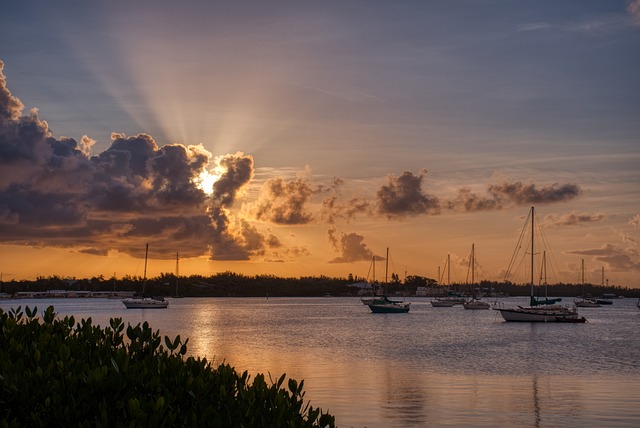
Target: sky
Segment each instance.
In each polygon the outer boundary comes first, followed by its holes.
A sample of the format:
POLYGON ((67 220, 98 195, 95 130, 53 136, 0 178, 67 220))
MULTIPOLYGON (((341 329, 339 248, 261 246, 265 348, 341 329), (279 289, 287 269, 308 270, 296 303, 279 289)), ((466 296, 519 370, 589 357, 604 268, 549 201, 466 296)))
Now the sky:
POLYGON ((388 273, 425 276, 446 282, 444 263, 451 259, 451 281, 467 282, 471 247, 475 246, 476 279, 526 281, 507 269, 525 219, 533 205, 545 236, 550 263, 549 282, 581 282, 581 260, 585 260, 586 280, 626 286, 640 288, 640 0, 487 1, 342 1, 306 2, 210 1, 62 2, 28 1, 0 3, 0 269, 4 280, 44 277, 142 276, 145 244, 149 244, 148 276, 170 273, 209 275, 229 271, 247 275, 373 277, 372 260, 377 259, 376 280, 388 273))

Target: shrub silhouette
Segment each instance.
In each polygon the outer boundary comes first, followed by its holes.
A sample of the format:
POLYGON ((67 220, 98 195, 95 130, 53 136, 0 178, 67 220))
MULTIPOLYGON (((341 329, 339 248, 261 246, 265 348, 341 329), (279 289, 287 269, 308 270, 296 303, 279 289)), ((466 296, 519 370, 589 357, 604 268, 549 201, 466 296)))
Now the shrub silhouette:
POLYGON ((284 389, 285 374, 275 381, 266 382, 264 375, 258 373, 252 381, 246 371, 240 375, 231 366, 223 364, 214 369, 206 359, 186 357, 188 338, 183 342, 179 336, 172 340, 165 336, 163 342, 158 331, 153 331, 147 322, 126 328, 120 318, 110 319, 110 326, 104 328, 92 324, 91 318, 76 323, 73 316, 58 319, 51 305, 37 318, 37 308, 12 309, 8 312, 0 311, 0 416, 3 427, 83 426, 102 427, 170 427, 193 426, 226 427, 335 427, 334 417, 304 403, 303 381, 288 380, 284 389))

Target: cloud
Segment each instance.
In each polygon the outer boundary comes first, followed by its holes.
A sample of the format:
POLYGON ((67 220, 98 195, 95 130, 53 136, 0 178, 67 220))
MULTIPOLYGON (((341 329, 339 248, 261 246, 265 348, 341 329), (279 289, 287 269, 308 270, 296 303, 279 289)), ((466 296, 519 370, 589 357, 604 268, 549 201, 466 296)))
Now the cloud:
POLYGON ((437 197, 423 193, 422 188, 422 182, 427 173, 427 170, 421 170, 418 176, 409 171, 403 172, 399 177, 388 175, 388 184, 381 186, 377 193, 377 209, 379 213, 392 217, 396 216, 401 217, 406 215, 435 214, 439 212, 440 205, 437 197))
POLYGON ((567 254, 572 254, 588 256, 592 256, 597 261, 607 264, 611 270, 616 271, 628 272, 631 271, 640 271, 640 254, 636 248, 622 248, 613 244, 604 244, 598 248, 568 251, 567 254))
POLYGON ((105 254, 113 250, 137 256, 146 242, 151 243, 151 255, 156 258, 172 258, 178 249, 185 258, 209 254, 215 259, 244 260, 253 255, 263 254, 267 241, 257 229, 245 221, 232 218, 230 211, 242 189, 253 179, 253 158, 240 153, 217 157, 214 161, 218 179, 212 186, 212 195, 207 195, 199 186, 199 178, 210 166, 211 154, 202 147, 171 144, 159 146, 149 134, 130 136, 113 132, 111 145, 104 151, 92 156, 91 151, 96 142, 85 135, 79 142, 70 138, 53 136, 47 123, 39 118, 35 109, 22 116, 23 104, 9 92, 0 62, 0 242, 6 243, 73 248, 89 254, 105 254))
POLYGON ((551 24, 543 22, 536 22, 534 23, 528 23, 522 24, 517 27, 517 31, 536 31, 543 30, 547 29, 551 27, 551 24))
POLYGON ((300 177, 286 182, 283 178, 276 177, 268 180, 263 185, 260 196, 253 209, 255 213, 255 217, 260 220, 273 222, 277 224, 294 225, 306 224, 311 222, 313 218, 307 207, 313 193, 312 187, 306 177, 300 177))
MULTIPOLYGON (((348 233, 340 232, 340 236, 337 236, 337 230, 334 228, 328 230, 328 235, 329 241, 334 249, 340 254, 329 262, 332 263, 347 263, 370 260, 374 257, 374 253, 368 248, 364 242, 364 237, 355 233, 348 233)), ((383 259, 375 256, 379 260, 383 259)))
POLYGON ((224 171, 213 185, 213 192, 209 209, 209 214, 213 225, 211 259, 216 260, 248 260, 250 256, 264 254, 265 239, 256 228, 243 219, 232 224, 229 210, 233 205, 240 191, 250 182, 254 175, 253 158, 239 152, 233 155, 227 155, 216 158, 217 170, 224 171))
POLYGON ((541 187, 532 182, 524 184, 520 181, 505 181, 501 183, 488 185, 486 196, 479 196, 467 188, 459 189, 456 197, 443 203, 448 209, 461 212, 468 212, 498 210, 513 206, 536 204, 546 204, 566 201, 575 198, 581 194, 581 188, 576 184, 568 183, 560 185, 556 183, 541 187))
POLYGON ((446 201, 446 206, 451 210, 463 212, 488 211, 503 208, 503 203, 499 198, 482 197, 477 195, 467 188, 458 189, 458 194, 455 199, 446 201))
POLYGON ((558 215, 550 214, 544 217, 543 222, 548 225, 557 226, 570 226, 596 222, 603 220, 606 216, 602 213, 588 213, 584 212, 579 214, 574 211, 563 215, 558 215))
POLYGON ((3 73, 4 64, 0 59, 0 122, 15 121, 22 115, 23 105, 20 100, 13 96, 6 86, 6 79, 3 73))
POLYGON ((633 226, 637 229, 640 225, 640 214, 636 214, 634 217, 629 220, 628 224, 634 225, 633 226))
POLYGON ((330 224, 334 223, 338 220, 346 220, 347 222, 355 219, 357 215, 361 214, 366 215, 373 215, 373 209, 372 205, 365 197, 354 197, 349 199, 345 202, 342 201, 342 197, 341 190, 344 184, 343 180, 339 178, 335 178, 330 186, 319 186, 319 190, 329 194, 322 202, 320 217, 325 220, 330 224))
POLYGON ((489 186, 488 191, 495 198, 499 200, 505 200, 517 205, 534 204, 543 204, 567 201, 576 198, 581 192, 581 188, 576 184, 569 183, 561 185, 556 183, 539 188, 535 183, 531 182, 524 184, 520 181, 510 182, 505 182, 489 186))

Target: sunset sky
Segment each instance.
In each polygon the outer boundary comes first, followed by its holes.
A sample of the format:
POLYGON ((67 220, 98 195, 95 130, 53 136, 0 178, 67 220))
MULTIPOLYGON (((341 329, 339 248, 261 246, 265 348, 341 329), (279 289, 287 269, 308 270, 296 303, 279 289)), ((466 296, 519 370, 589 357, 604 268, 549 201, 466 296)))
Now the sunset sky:
POLYGON ((640 288, 640 0, 494 1, 329 1, 322 2, 212 1, 58 2, 26 0, 0 3, 0 268, 4 281, 54 275, 72 277, 141 275, 145 243, 149 243, 149 276, 176 271, 175 253, 180 252, 180 275, 228 272, 285 276, 368 276, 372 257, 390 249, 389 266, 395 274, 436 277, 450 253, 453 281, 466 281, 469 252, 475 243, 479 279, 502 280, 530 206, 536 206, 555 266, 551 281, 580 282, 580 261, 584 258, 589 282, 600 283, 603 266, 609 283, 640 288))

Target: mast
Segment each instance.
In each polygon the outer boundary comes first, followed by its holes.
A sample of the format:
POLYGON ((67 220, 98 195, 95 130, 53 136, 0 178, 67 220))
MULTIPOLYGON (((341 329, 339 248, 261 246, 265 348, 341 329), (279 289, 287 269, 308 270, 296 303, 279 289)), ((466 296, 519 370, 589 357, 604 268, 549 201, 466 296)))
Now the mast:
POLYGON ((385 294, 387 293, 388 275, 388 271, 389 253, 389 249, 387 246, 386 250, 386 254, 385 273, 385 294))
POLYGON ((450 254, 448 254, 447 259, 447 285, 449 288, 450 284, 450 254))
POLYGON ((147 267, 148 251, 148 244, 147 242, 145 249, 145 258, 144 267, 143 286, 143 297, 145 293, 146 281, 147 267))
POLYGON ((535 227, 534 229, 535 217, 534 208, 532 205, 531 210, 531 296, 535 295, 534 294, 534 239, 535 227))
POLYGON ((177 297, 178 294, 178 289, 179 265, 179 252, 176 252, 176 289, 175 293, 177 297))
POLYGON ((471 284, 473 288, 475 281, 475 275, 474 277, 475 269, 475 254, 474 245, 476 244, 472 244, 471 257, 471 264, 472 262, 471 270, 471 284))

